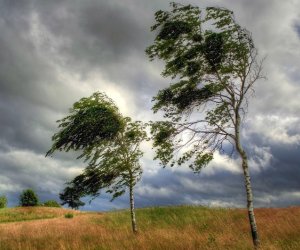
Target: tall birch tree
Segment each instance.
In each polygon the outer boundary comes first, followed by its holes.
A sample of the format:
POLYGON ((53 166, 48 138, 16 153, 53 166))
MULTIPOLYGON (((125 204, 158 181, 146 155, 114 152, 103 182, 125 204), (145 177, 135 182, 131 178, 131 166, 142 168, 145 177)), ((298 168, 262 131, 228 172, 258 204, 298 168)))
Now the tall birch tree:
POLYGON ((253 207, 253 195, 251 185, 247 154, 241 143, 241 132, 242 122, 247 110, 254 83, 262 77, 262 61, 258 60, 258 52, 254 45, 250 32, 238 24, 235 19, 232 11, 223 8, 209 7, 203 10, 195 6, 171 3, 171 11, 156 11, 155 16, 156 23, 152 26, 151 30, 157 33, 153 44, 147 48, 146 52, 151 60, 158 58, 165 62, 165 67, 162 73, 163 77, 170 77, 174 80, 167 88, 160 90, 154 98, 153 112, 163 111, 166 120, 152 123, 152 132, 157 159, 160 159, 163 165, 188 164, 193 171, 198 172, 213 159, 214 151, 224 151, 224 146, 231 145, 233 150, 240 156, 245 183, 248 213, 253 241, 256 248, 260 244, 253 207))

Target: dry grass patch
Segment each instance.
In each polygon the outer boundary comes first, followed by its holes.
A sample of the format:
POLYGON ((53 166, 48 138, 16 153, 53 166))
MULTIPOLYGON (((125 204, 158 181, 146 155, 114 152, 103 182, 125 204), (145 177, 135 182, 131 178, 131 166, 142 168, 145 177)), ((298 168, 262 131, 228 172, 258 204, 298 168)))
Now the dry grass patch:
MULTIPOLYGON (((241 209, 216 209, 201 207, 180 206, 182 207, 149 208, 136 210, 139 228, 139 235, 132 235, 129 211, 121 211, 105 213, 79 213, 71 219, 64 218, 62 213, 60 218, 0 224, 0 249, 27 250, 35 249, 92 250, 110 249, 114 250, 127 249, 152 250, 167 249, 248 249, 252 249, 252 245, 246 211, 241 209)), ((256 209, 258 225, 260 230, 263 249, 300 249, 300 207, 295 208, 273 209, 256 209)))

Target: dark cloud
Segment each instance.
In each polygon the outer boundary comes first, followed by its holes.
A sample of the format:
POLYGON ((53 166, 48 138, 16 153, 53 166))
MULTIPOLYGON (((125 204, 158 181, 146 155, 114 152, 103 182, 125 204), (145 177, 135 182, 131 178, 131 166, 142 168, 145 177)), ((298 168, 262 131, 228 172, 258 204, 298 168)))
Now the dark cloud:
MULTIPOLYGON (((58 47, 58 52, 63 54, 69 67, 74 67, 83 74, 96 68, 106 68, 120 60, 120 65, 126 62, 129 56, 134 53, 143 54, 145 42, 150 36, 146 22, 153 15, 149 13, 141 19, 137 5, 129 2, 123 3, 119 1, 95 1, 89 0, 75 4, 74 1, 65 1, 59 4, 53 3, 45 5, 41 3, 35 5, 35 11, 38 12, 38 19, 42 26, 55 37, 62 40, 62 44, 58 47)), ((118 66, 114 71, 118 72, 118 66)))
MULTIPOLYGON (((83 96, 88 96, 97 90, 104 91, 115 100, 124 114, 147 121, 161 118, 152 114, 151 107, 151 99, 158 91, 169 83, 171 79, 163 79, 160 75, 163 64, 159 62, 149 62, 144 52, 145 48, 152 43, 154 37, 149 28, 153 24, 155 11, 168 8, 168 1, 102 0, 54 0, 48 1, 26 0, 22 1, 0 0, 0 185, 0 192, 8 195, 10 205, 16 205, 21 191, 26 188, 34 188, 42 200, 51 199, 58 199, 58 194, 63 188, 65 182, 77 174, 85 165, 76 159, 76 153, 65 154, 59 153, 49 158, 43 157, 51 144, 51 137, 57 129, 55 121, 65 116, 73 103, 83 96)), ((255 43, 262 55, 268 55, 265 65, 265 70, 268 80, 257 84, 256 97, 252 100, 243 133, 243 142, 250 156, 250 162, 256 206, 276 206, 299 205, 300 195, 299 179, 300 175, 298 164, 299 158, 300 129, 299 124, 299 64, 299 24, 294 20, 299 20, 299 4, 279 1, 219 1, 202 2, 200 6, 213 5, 221 5, 233 10, 238 21, 252 32, 255 43)), ((223 156, 217 155, 215 161, 197 176, 186 169, 161 169, 157 162, 153 162, 149 146, 143 162, 144 176, 136 188, 136 203, 138 207, 157 205, 188 204, 201 204, 225 206, 245 206, 245 197, 243 178, 237 161, 227 161, 223 156)), ((128 207, 128 193, 111 203, 108 195, 104 194, 84 208, 103 210, 128 207)), ((194 4, 199 4, 199 1, 190 0, 194 4)))
POLYGON ((296 23, 295 25, 295 29, 300 40, 300 23, 296 23))
MULTIPOLYGON (((246 202, 243 173, 233 173, 227 170, 222 170, 222 167, 209 176, 204 171, 198 174, 193 174, 191 170, 180 171, 180 168, 173 169, 171 168, 160 169, 153 175, 144 175, 141 182, 136 186, 136 206, 138 207, 167 205, 196 204, 215 206, 246 207, 246 202)), ((251 170, 254 196, 254 202, 257 207, 268 207, 300 205, 299 193, 300 187, 299 179, 300 177, 300 171, 298 164, 300 160, 299 151, 299 146, 291 145, 281 145, 276 144, 270 145, 270 152, 273 157, 269 164, 259 171, 251 170)), ((88 209, 110 209, 114 207, 108 203, 105 197, 99 197, 93 206, 88 209), (105 208, 100 206, 105 203, 105 208)), ((118 206, 123 208, 128 206, 128 197, 127 193, 123 198, 118 199, 118 206)), ((253 157, 254 151, 246 147, 246 149, 253 157)), ((257 140, 254 145, 262 146, 257 140)), ((250 162, 250 169, 253 167, 250 162)))

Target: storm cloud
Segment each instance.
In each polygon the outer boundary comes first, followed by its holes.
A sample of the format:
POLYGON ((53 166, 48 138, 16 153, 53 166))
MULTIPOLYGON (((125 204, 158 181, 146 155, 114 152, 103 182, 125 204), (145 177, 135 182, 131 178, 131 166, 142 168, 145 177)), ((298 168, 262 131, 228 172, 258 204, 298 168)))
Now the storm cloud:
MULTIPOLYGON (((155 11, 168 8, 168 1, 100 0, 54 0, 48 1, 26 0, 20 1, 0 0, 0 171, 0 193, 8 196, 10 206, 16 205, 21 191, 26 188, 34 188, 42 199, 58 199, 58 194, 64 187, 64 183, 82 171, 84 163, 76 159, 76 154, 57 154, 49 158, 43 157, 51 145, 51 137, 58 129, 55 121, 65 116, 74 102, 97 91, 103 91, 115 101, 122 113, 135 119, 145 121, 161 119, 160 115, 153 115, 151 100, 158 90, 168 85, 172 80, 161 78, 162 62, 149 62, 144 51, 153 41, 155 34, 150 33, 150 27, 153 23, 155 11)), ((300 153, 300 84, 300 49, 300 1, 245 1, 215 1, 202 1, 200 7, 211 5, 232 9, 238 22, 251 31, 255 43, 264 62, 264 73, 268 79, 257 82, 255 94, 251 101, 243 129, 243 143, 250 155, 250 169, 252 176, 256 206, 281 206, 300 205, 300 153)), ((144 172, 141 182, 136 186, 136 203, 138 207, 158 205, 193 204, 244 207, 246 202, 243 178, 238 158, 228 159, 225 155, 217 154, 213 162, 199 174, 194 174, 187 167, 162 168, 153 158, 154 154, 149 143, 143 146, 146 152, 142 160, 144 172)), ((111 204, 109 195, 104 194, 82 209, 97 210, 104 210, 128 207, 127 196, 120 197, 111 204)), ((181 3, 199 4, 198 1, 185 1, 181 3)))

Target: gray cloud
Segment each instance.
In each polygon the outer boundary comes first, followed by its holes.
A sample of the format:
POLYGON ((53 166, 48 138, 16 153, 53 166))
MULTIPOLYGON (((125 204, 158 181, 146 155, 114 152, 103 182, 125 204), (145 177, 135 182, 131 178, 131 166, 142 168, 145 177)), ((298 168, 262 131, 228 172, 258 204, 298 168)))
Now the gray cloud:
MULTIPOLYGON (((153 41, 154 35, 149 31, 154 19, 154 11, 168 8, 168 1, 133 1, 60 0, 42 1, 33 0, 21 1, 0 0, 0 171, 0 193, 8 194, 10 205, 17 205, 19 192, 25 188, 35 188, 43 200, 58 198, 58 192, 63 189, 63 184, 78 173, 85 164, 75 160, 77 154, 57 154, 52 158, 43 158, 51 143, 51 137, 56 130, 55 121, 65 116, 73 103, 83 96, 88 96, 97 90, 104 91, 115 100, 124 114, 146 121, 161 118, 152 114, 151 107, 151 99, 158 91, 169 83, 171 79, 163 79, 160 75, 163 63, 159 62, 149 62, 143 50, 153 41)), ((283 206, 300 204, 299 167, 299 150, 300 136, 299 115, 300 111, 299 98, 300 89, 299 84, 300 44, 299 33, 300 7, 297 1, 216 1, 202 2, 200 6, 213 5, 224 6, 233 10, 238 21, 252 32, 254 40, 262 56, 266 55, 265 70, 268 79, 257 83, 255 96, 252 100, 243 131, 243 143, 249 152, 256 206, 283 206)), ((163 169, 154 161, 151 146, 145 145, 146 154, 142 161, 144 168, 144 176, 136 188, 136 206, 167 205, 188 203, 227 206, 245 206, 245 200, 243 180, 237 159, 228 162, 224 156, 216 155, 215 160, 200 175, 195 175, 185 168, 163 169)), ((91 203, 86 205, 85 209, 110 209, 127 207, 127 196, 122 197, 110 204, 108 195, 104 194, 91 203)), ((196 5, 200 1, 189 1, 196 5)))

